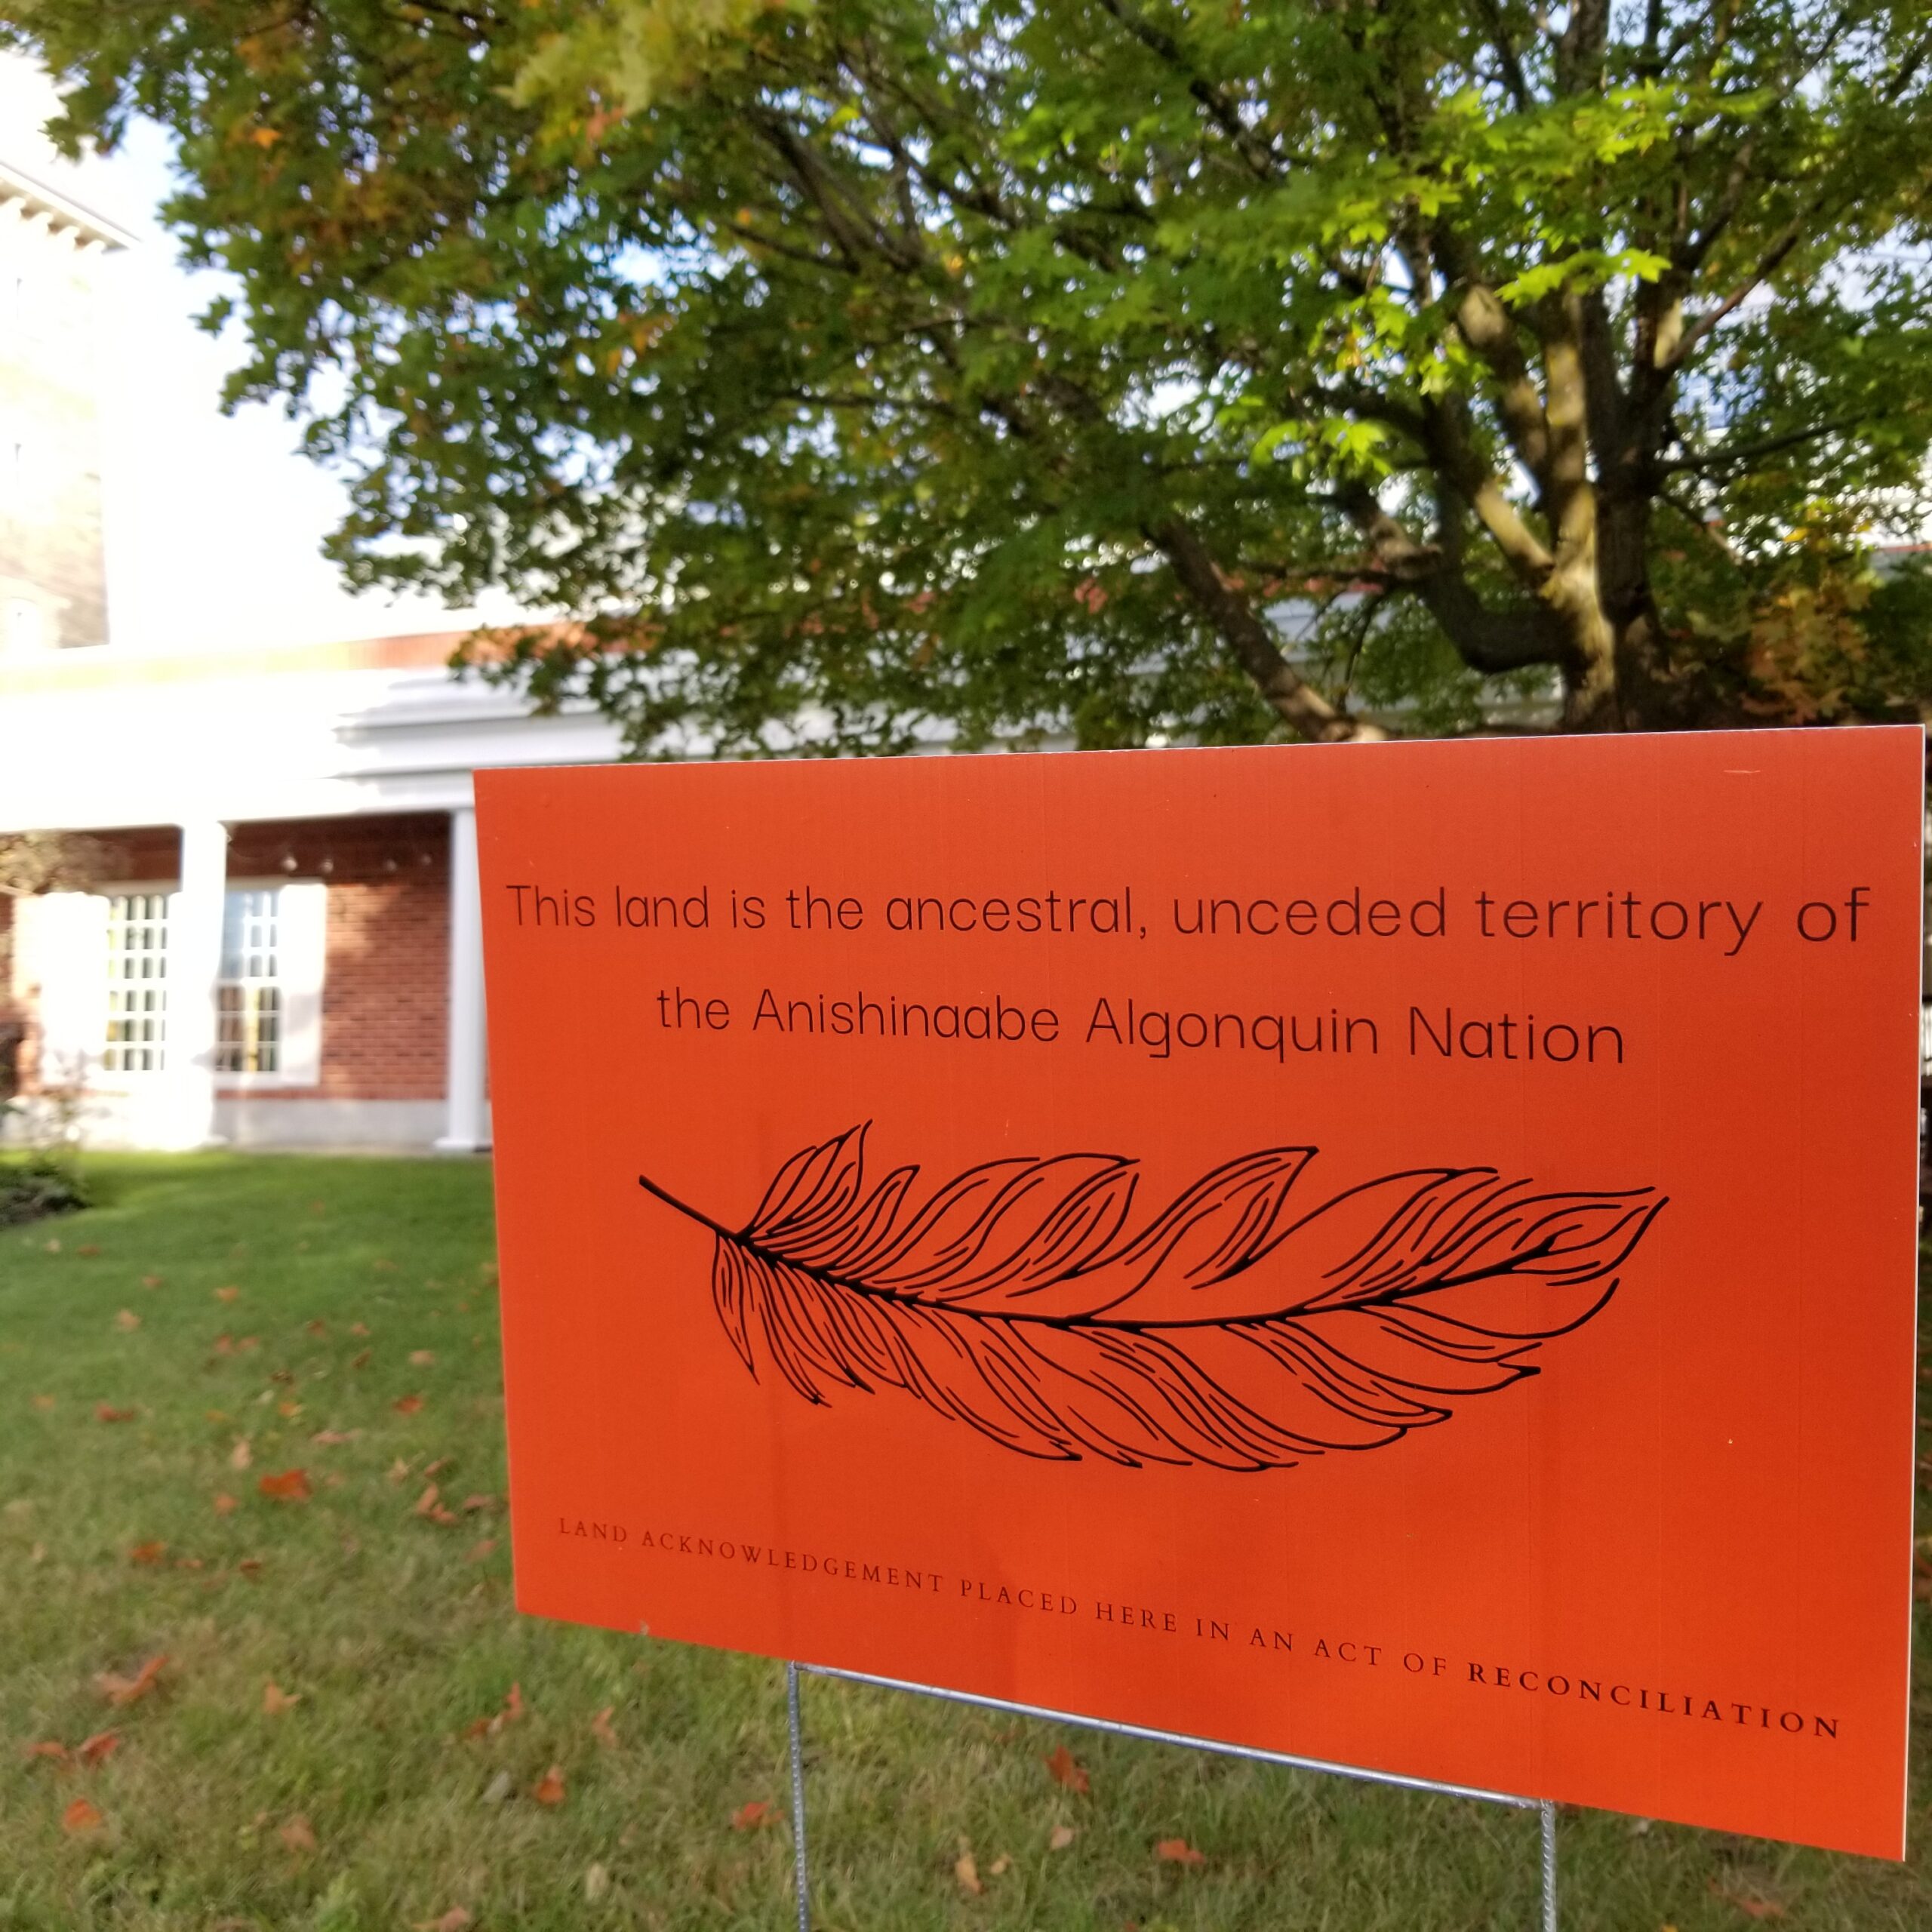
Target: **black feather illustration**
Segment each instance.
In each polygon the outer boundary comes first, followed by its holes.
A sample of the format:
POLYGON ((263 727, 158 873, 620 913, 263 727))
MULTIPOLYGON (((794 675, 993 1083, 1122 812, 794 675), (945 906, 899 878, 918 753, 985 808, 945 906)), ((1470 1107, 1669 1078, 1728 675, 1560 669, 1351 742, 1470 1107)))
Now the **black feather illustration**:
POLYGON ((788 1159, 745 1226, 733 1229, 641 1176, 645 1190, 714 1232, 713 1300, 726 1335, 755 1379, 762 1357, 808 1402, 824 1404, 829 1389, 900 1389, 1017 1454, 1062 1460, 1094 1456, 1120 1465, 1204 1464, 1236 1472, 1287 1467, 1322 1453, 1377 1448, 1450 1416, 1457 1400, 1500 1389, 1539 1371, 1526 1358, 1600 1313, 1665 1199, 1654 1189, 1545 1192, 1487 1168, 1419 1169, 1376 1177, 1297 1214, 1295 1192, 1315 1148, 1269 1148, 1219 1165, 1146 1220, 1134 1214, 1140 1171, 1131 1158, 1092 1153, 990 1160, 922 1194, 909 1164, 868 1186, 863 1125, 788 1159))

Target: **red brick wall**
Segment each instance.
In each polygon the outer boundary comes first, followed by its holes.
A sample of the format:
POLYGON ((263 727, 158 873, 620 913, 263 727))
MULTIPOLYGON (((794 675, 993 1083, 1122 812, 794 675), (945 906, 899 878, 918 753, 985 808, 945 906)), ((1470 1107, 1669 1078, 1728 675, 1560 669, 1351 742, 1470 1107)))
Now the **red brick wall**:
MULTIPOLYGON (((328 888, 320 1080, 313 1088, 270 1088, 276 1097, 435 1100, 445 1094, 448 921, 448 820, 445 814, 247 824, 235 826, 227 859, 230 882, 319 878, 328 888)), ((179 875, 179 834, 170 828, 143 828, 102 835, 109 852, 103 883, 166 883, 179 875)))

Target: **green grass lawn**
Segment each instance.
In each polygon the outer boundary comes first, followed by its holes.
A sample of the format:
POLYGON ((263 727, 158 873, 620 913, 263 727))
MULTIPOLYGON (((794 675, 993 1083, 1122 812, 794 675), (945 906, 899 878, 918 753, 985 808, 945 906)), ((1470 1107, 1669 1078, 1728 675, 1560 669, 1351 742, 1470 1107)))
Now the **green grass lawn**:
MULTIPOLYGON (((0 1237, 0 1927, 337 1932, 468 1923, 484 1931, 792 1926, 783 1671, 763 1662, 518 1619, 511 1609, 488 1174, 481 1164, 202 1156, 97 1160, 100 1207, 0 1237), (117 1708, 96 1681, 167 1657, 149 1694, 117 1708), (92 1765, 28 1752, 112 1730, 118 1742, 92 1765), (265 1497, 261 1478, 304 1470, 306 1500, 265 1497), (734 1816, 762 1801, 771 1821, 740 1829, 734 1816)), ((816 1921, 821 1928, 1013 1927, 1359 1932, 1532 1927, 1536 1912, 1534 1816, 1367 1787, 811 1680, 805 1685, 816 1921), (1064 1742, 1090 1775, 1084 1796, 1054 1783, 1042 1758, 1064 1742), (1198 1866, 1161 1861, 1154 1846, 1179 1837, 1205 1854, 1198 1866)), ((1564 1814, 1564 1927, 1691 1932, 1777 1920, 1800 1928, 1932 1927, 1924 1749, 1932 1711, 1919 1694, 1913 1861, 1904 1869, 1610 1817, 1564 1814)))

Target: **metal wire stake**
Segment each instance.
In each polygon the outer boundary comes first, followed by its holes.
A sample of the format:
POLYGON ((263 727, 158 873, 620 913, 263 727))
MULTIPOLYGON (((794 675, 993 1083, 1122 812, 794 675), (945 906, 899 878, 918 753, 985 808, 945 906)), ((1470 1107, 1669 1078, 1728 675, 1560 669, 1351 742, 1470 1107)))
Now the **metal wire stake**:
MULTIPOLYGON (((800 1708, 800 1672, 795 1663, 786 1663, 786 1690, 798 1932, 810 1932, 811 1925, 808 1881, 806 1821, 800 1708)), ((1545 1827, 1546 1835, 1552 1828, 1546 1817, 1545 1827)), ((1546 1864, 1554 1854, 1546 1851, 1546 1864)))
POLYGON ((1544 1799, 1540 1804, 1540 1822, 1543 1932, 1558 1932, 1556 1826, 1557 1815, 1555 1801, 1544 1799))

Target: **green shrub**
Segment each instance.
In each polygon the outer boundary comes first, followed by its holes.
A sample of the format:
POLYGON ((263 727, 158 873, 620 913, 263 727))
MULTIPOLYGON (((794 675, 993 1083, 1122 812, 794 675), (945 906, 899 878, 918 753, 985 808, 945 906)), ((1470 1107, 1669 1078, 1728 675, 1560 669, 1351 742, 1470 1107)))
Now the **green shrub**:
POLYGON ((0 1165, 0 1226, 20 1225, 55 1215, 77 1211, 90 1205, 91 1195, 86 1182, 71 1156, 59 1152, 35 1150, 19 1161, 0 1165))

